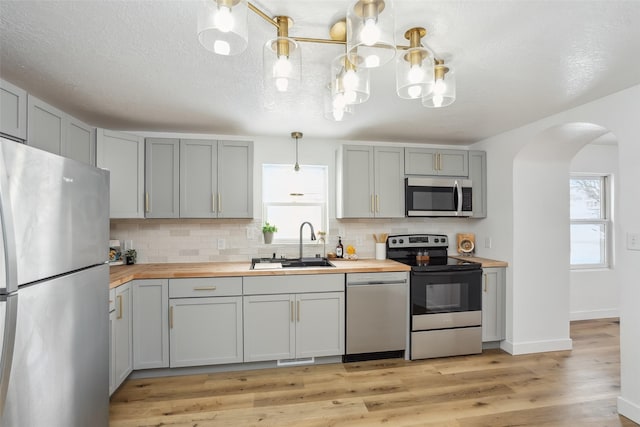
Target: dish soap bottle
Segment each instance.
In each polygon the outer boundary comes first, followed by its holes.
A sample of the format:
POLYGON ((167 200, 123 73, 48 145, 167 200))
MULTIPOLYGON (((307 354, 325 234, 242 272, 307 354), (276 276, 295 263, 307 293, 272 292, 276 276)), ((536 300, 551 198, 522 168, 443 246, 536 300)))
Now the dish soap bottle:
POLYGON ((343 244, 342 244, 341 240, 341 236, 338 236, 338 243, 336 247, 336 254, 337 258, 343 258, 344 252, 343 244))

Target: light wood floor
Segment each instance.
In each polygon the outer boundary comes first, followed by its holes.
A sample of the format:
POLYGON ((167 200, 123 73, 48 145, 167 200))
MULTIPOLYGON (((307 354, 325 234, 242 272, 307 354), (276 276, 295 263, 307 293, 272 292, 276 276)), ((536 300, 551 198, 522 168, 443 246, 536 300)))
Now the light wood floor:
POLYGON ((638 426, 617 414, 616 399, 619 394, 619 325, 614 319, 572 322, 571 328, 574 350, 519 356, 512 356, 499 350, 490 350, 478 355, 407 362, 402 359, 263 370, 126 381, 111 399, 111 426, 375 426, 492 426, 638 426))

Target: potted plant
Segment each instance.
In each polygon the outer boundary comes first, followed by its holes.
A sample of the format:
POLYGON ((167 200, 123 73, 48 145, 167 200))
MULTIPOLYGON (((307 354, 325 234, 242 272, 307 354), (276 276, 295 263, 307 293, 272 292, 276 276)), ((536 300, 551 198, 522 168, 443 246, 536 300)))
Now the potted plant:
POLYGON ((137 256, 137 253, 135 249, 130 249, 125 252, 125 263, 128 264, 135 264, 137 256))
POLYGON ((262 228, 263 235, 265 244, 271 244, 273 239, 273 234, 278 231, 276 226, 271 224, 268 223, 270 222, 265 222, 265 223, 262 228))

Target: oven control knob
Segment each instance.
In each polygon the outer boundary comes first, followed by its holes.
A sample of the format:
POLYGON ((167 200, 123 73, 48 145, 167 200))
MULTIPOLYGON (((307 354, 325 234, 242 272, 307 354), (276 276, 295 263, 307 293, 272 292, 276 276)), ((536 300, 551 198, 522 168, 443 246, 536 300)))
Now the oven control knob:
POLYGON ((399 243, 402 244, 404 243, 404 240, 403 239, 399 239, 399 243))
POLYGON ((392 239, 391 242, 392 244, 396 244, 397 243, 396 239, 392 239))
POLYGON ((439 241, 439 239, 437 238, 433 241, 436 243, 440 242, 439 241))

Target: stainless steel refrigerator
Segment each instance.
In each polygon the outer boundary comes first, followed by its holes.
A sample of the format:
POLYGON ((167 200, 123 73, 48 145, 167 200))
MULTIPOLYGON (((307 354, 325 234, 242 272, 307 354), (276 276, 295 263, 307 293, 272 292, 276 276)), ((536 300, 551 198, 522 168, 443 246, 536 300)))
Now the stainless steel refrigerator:
POLYGON ((109 394, 108 267, 105 263, 108 257, 109 211, 109 173, 105 171, 9 140, 0 139, 0 427, 108 426, 109 394))

